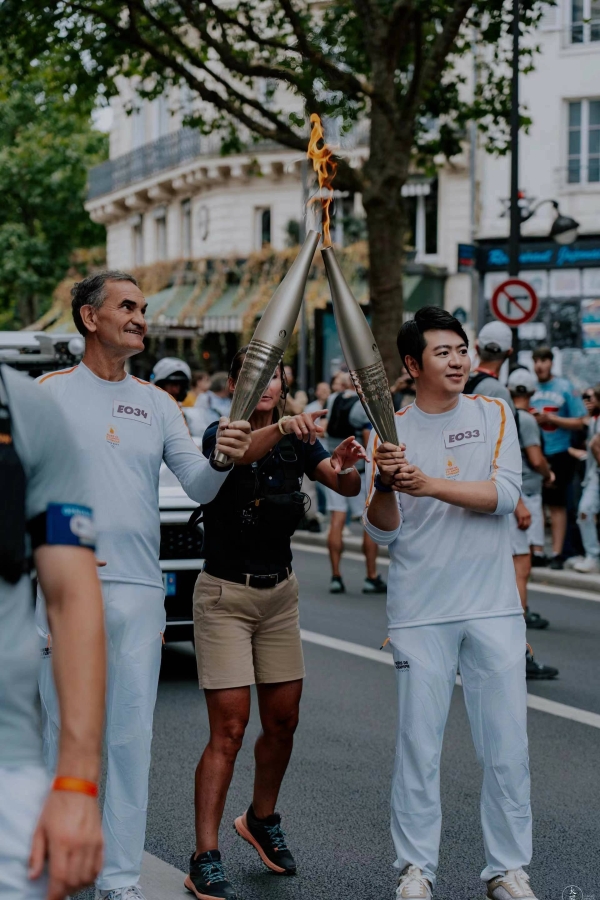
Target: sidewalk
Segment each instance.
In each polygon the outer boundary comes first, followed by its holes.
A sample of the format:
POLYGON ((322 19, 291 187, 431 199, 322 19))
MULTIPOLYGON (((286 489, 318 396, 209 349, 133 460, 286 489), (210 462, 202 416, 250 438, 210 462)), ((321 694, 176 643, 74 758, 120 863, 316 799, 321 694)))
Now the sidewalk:
MULTIPOLYGON (((553 570, 546 568, 533 568, 531 575, 531 583, 536 583, 548 585, 559 588, 581 590, 600 593, 600 574, 594 575, 580 574, 571 570, 553 570)), ((294 534, 293 542, 322 547, 327 547, 327 529, 319 533, 313 533, 305 531, 298 531, 294 534)), ((352 535, 344 538, 344 545, 346 550, 357 552, 361 551, 362 537, 352 535)), ((386 548, 380 547, 379 556, 390 557, 386 548)))

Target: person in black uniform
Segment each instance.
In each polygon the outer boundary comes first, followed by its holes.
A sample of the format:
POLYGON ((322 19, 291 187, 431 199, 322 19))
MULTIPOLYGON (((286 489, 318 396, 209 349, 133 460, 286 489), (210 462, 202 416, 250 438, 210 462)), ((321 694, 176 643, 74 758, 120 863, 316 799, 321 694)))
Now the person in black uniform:
MULTIPOLYGON (((298 582, 292 570, 291 538, 305 512, 305 496, 301 492, 303 474, 347 496, 358 495, 362 483, 354 464, 365 457, 365 450, 351 435, 329 455, 318 439, 324 429, 316 423, 324 411, 281 417, 286 395, 285 373, 280 364, 251 418, 252 436, 250 447, 212 502, 202 507, 205 533, 205 566, 194 591, 194 630, 200 688, 204 688, 211 735, 197 768, 195 784, 196 847, 184 885, 201 900, 216 898, 235 900, 235 889, 226 879, 218 847, 218 833, 229 785, 250 713, 250 685, 256 684, 262 729, 255 746, 256 766, 253 799, 249 809, 235 820, 235 831, 255 848, 263 862, 276 874, 295 874, 297 865, 287 846, 275 805, 292 750, 294 732, 297 726, 304 671, 298 612, 298 582)), ((243 348, 235 355, 230 372, 230 386, 233 391, 247 348, 243 348)), ((216 423, 205 432, 202 451, 209 457, 215 448, 216 423)))

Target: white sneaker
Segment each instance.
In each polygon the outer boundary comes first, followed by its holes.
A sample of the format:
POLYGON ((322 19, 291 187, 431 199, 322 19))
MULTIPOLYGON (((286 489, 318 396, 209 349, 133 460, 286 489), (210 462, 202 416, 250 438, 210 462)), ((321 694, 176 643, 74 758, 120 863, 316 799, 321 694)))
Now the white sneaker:
POLYGON ((595 557, 587 556, 581 560, 576 562, 573 567, 575 571, 582 573, 589 574, 600 572, 600 561, 595 557))
POLYGON ((587 557, 579 555, 580 556, 572 556, 565 560, 564 565, 564 569, 568 569, 571 570, 575 569, 577 565, 584 561, 587 557))
POLYGON ((396 900, 432 900, 432 890, 430 882, 424 877, 421 869, 412 865, 408 865, 403 871, 399 879, 396 894, 396 900))
POLYGON ((529 876, 524 872, 522 868, 515 870, 509 870, 503 875, 499 875, 487 882, 488 888, 487 897, 491 900, 536 900, 535 896, 532 891, 529 884, 529 876))
POLYGON ((95 900, 146 900, 138 884, 132 886, 118 888, 107 891, 96 889, 95 896, 95 900))

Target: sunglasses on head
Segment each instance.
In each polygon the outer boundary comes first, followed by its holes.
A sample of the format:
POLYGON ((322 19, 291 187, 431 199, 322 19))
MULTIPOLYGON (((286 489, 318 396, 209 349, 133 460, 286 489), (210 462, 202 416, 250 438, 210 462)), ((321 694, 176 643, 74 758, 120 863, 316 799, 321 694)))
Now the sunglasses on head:
POLYGON ((594 394, 590 392, 585 392, 587 393, 582 394, 582 399, 590 401, 594 400, 595 396, 594 394))

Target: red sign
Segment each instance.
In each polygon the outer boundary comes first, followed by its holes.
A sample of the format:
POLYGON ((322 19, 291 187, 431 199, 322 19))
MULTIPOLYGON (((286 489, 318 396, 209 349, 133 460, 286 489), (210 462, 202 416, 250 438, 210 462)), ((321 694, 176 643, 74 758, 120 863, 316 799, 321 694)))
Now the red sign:
POLYGON ((539 302, 536 292, 528 282, 515 278, 504 280, 495 290, 491 300, 491 310, 496 318, 512 327, 523 324, 535 318, 539 307, 539 302))

